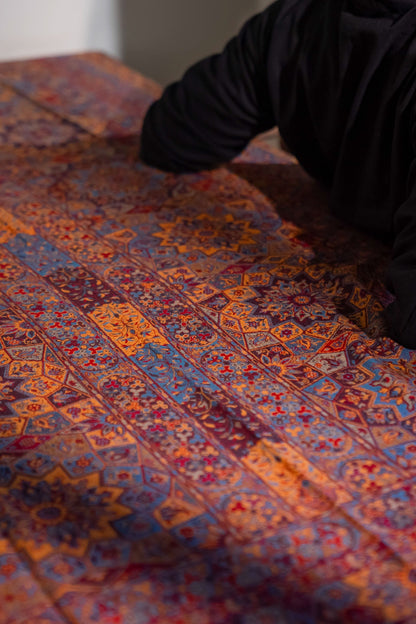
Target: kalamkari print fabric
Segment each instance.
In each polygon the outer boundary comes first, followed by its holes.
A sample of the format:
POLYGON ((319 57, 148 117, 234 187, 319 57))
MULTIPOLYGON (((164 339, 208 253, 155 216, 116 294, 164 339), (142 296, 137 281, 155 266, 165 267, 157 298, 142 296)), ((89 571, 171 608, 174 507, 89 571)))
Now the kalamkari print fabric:
POLYGON ((324 191, 309 179, 291 157, 255 140, 235 162, 213 171, 179 176, 149 168, 137 160, 141 122, 148 105, 160 92, 157 85, 102 54, 91 54, 0 64, 0 623, 11 624, 416 624, 416 356, 384 335, 382 310, 392 299, 383 286, 383 272, 390 250, 329 216, 324 191))

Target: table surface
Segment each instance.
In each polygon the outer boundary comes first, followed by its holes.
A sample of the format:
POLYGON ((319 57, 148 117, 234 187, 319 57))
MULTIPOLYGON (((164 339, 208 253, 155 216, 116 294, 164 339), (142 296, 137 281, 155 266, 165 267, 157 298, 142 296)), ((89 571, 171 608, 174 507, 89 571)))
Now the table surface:
POLYGON ((141 121, 148 105, 160 91, 157 85, 100 53, 0 64, 0 623, 161 624, 415 623, 416 505, 416 356, 382 335, 381 310, 391 300, 381 281, 389 251, 334 219, 327 212, 324 192, 301 171, 294 159, 257 141, 229 166, 207 173, 177 176, 146 167, 137 160, 141 121))

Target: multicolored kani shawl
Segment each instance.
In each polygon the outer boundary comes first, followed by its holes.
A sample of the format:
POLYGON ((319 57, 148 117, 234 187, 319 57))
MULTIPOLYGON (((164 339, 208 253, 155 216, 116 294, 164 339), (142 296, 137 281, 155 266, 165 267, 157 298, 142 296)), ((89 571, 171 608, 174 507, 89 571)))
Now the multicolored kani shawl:
POLYGON ((414 624, 416 620, 416 355, 383 335, 380 311, 391 299, 381 283, 388 250, 327 215, 325 196, 290 157, 256 141, 230 166, 206 173, 175 176, 142 165, 137 158, 141 120, 159 87, 101 54, 89 54, 0 65, 0 624, 414 624))

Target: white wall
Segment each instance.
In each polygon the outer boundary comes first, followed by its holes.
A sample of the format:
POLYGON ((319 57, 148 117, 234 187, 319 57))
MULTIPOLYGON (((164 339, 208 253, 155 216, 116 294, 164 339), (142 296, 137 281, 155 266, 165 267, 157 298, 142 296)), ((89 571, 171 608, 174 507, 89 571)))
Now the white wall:
POLYGON ((121 9, 120 16, 122 34, 122 55, 126 63, 146 74, 150 75, 163 84, 180 77, 186 68, 192 63, 207 55, 221 50, 228 39, 236 33, 243 22, 258 10, 257 0, 121 0, 120 5, 121 9))
POLYGON ((119 56, 121 51, 120 38, 118 0, 0 0, 0 60, 7 60, 70 53, 94 49, 105 51, 115 56, 119 56))
POLYGON ((79 52, 89 50, 100 50, 121 59, 131 66, 165 84, 179 77, 189 64, 209 54, 220 50, 228 39, 233 36, 246 19, 269 3, 270 0, 0 0, 0 61, 79 52))

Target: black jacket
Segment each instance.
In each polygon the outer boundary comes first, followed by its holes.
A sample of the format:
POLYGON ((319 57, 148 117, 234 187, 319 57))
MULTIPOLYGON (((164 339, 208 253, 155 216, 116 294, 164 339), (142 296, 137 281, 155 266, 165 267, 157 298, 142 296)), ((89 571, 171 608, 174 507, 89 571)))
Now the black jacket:
POLYGON ((256 134, 277 125, 284 140, 305 169, 331 189, 330 202, 332 212, 346 221, 393 241, 393 253, 387 276, 387 284, 397 299, 386 311, 392 337, 407 347, 416 348, 416 171, 414 126, 416 86, 416 3, 412 0, 279 0, 247 22, 237 37, 231 40, 222 53, 203 60, 189 69, 181 80, 166 89, 161 99, 151 106, 145 118, 142 135, 141 156, 144 161, 165 170, 180 172, 211 168, 236 156, 256 134))

